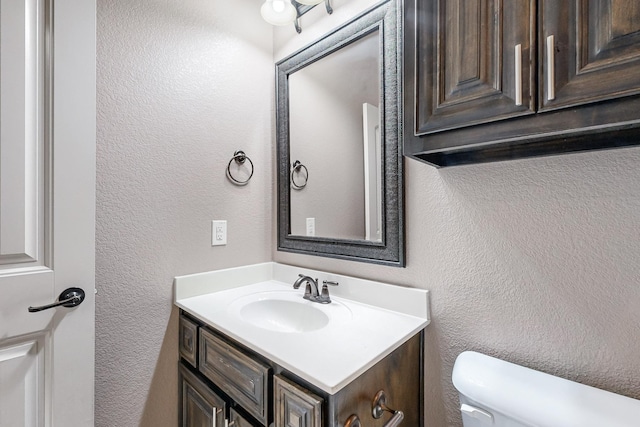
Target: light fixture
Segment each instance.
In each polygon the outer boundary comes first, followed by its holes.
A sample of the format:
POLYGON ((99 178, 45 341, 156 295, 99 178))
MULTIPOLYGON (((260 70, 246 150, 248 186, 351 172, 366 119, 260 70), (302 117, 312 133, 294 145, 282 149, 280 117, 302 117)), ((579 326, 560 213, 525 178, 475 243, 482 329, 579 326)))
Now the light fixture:
POLYGON ((279 26, 291 24, 296 20, 298 15, 296 9, 289 0, 266 0, 261 9, 261 14, 264 20, 270 24, 279 26))
POLYGON ((301 33, 299 18, 317 5, 324 2, 328 14, 332 14, 333 10, 329 0, 266 0, 261 8, 261 15, 265 21, 273 25, 281 26, 293 23, 298 34, 301 33))

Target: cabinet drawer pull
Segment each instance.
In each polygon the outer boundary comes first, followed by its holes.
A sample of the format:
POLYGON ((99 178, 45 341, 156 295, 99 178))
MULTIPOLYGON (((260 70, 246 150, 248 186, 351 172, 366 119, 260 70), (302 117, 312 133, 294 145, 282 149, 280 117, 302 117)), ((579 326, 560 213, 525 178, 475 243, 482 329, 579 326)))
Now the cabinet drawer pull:
POLYGON ((522 105, 522 47, 520 43, 515 46, 515 59, 514 57, 515 65, 515 105, 518 106, 522 105))
POLYGON ((551 101, 555 99, 555 39, 554 35, 549 35, 546 40, 546 49, 547 75, 546 73, 547 81, 547 100, 551 101))

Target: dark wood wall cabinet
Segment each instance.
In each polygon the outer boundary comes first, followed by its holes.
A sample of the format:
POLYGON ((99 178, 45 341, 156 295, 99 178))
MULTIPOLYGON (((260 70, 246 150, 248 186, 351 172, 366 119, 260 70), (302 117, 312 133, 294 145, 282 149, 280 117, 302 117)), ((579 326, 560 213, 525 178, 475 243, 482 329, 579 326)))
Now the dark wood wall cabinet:
POLYGON ((404 8, 404 155, 439 166, 447 166, 624 146, 640 144, 640 1, 630 0, 405 0, 404 8))
POLYGON ((179 366, 180 386, 180 427, 225 427, 236 427, 342 427, 350 417, 357 413, 366 427, 383 427, 392 416, 385 414, 380 420, 372 417, 372 401, 379 390, 384 390, 387 396, 387 405, 404 411, 403 425, 410 427, 422 426, 422 391, 423 387, 422 362, 423 332, 416 335, 334 394, 329 394, 293 374, 277 364, 182 312, 180 316, 179 340, 180 360, 179 366))

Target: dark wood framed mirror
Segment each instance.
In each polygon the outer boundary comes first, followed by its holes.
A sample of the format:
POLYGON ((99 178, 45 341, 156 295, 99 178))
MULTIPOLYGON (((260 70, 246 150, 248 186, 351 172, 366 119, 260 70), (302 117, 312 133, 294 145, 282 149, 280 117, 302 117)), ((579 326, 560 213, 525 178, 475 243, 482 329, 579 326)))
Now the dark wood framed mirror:
POLYGON ((386 0, 377 4, 335 30, 276 64, 276 110, 278 189, 278 250, 404 267, 404 211, 402 142, 401 25, 400 0, 386 0))

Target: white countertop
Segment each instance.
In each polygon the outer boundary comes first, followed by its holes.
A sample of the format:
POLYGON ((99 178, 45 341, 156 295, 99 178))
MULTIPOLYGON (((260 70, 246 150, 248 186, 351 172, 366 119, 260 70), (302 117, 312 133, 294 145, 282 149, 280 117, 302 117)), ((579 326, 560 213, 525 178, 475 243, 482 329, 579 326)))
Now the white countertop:
POLYGON ((416 334, 429 323, 428 304, 428 291, 419 289, 402 287, 274 263, 266 263, 249 266, 179 277, 175 279, 176 305, 208 325, 269 359, 330 394, 334 394, 416 334), (271 330, 240 320, 234 307, 234 301, 252 294, 277 291, 295 297, 297 293, 302 303, 312 305, 331 314, 332 310, 344 314, 346 306, 350 315, 346 322, 331 324, 321 329, 299 333, 271 330), (297 278, 299 272, 323 280, 339 281, 339 286, 330 288, 333 304, 323 305, 303 300, 304 288, 293 291, 292 284, 297 278))

